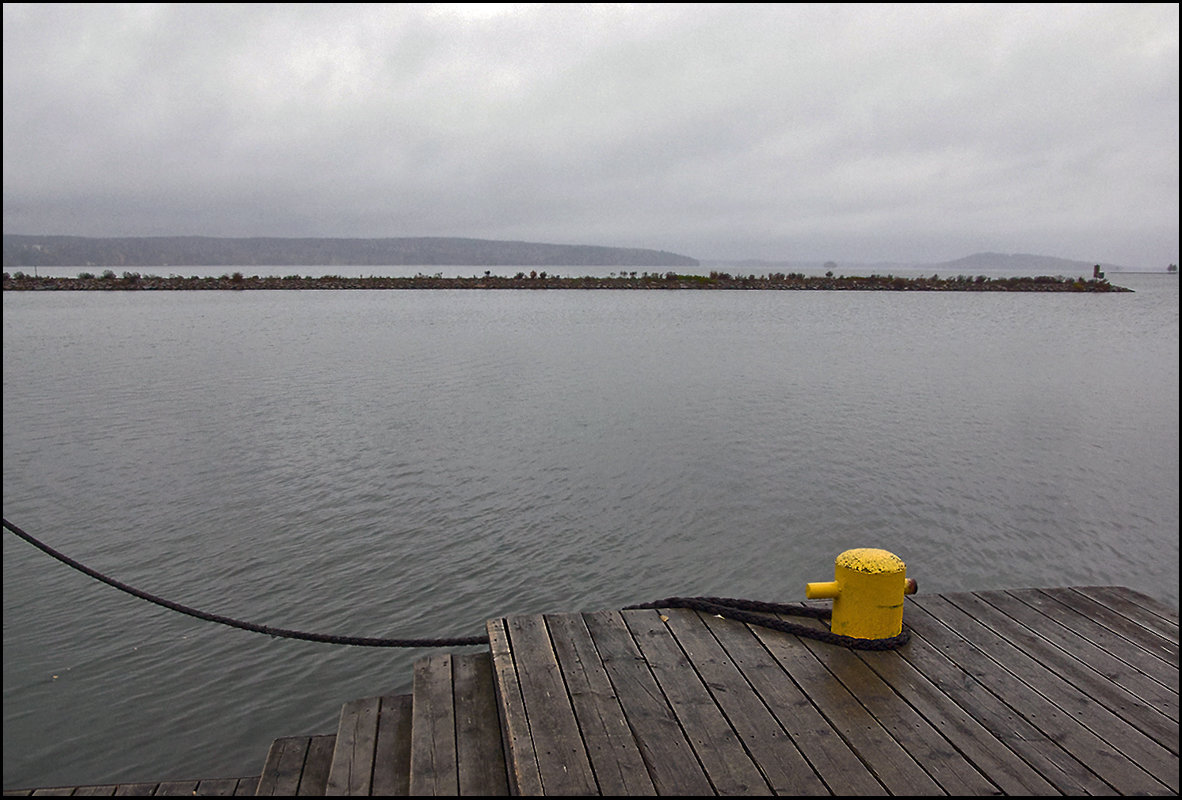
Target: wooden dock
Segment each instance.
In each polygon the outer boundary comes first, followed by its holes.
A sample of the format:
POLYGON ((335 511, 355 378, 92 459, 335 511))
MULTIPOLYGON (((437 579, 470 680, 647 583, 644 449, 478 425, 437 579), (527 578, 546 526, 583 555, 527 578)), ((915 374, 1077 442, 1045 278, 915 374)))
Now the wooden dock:
POLYGON ((413 695, 374 696, 345 703, 336 733, 276 739, 257 779, 135 785, 10 791, 4 794, 127 794, 153 786, 156 794, 363 795, 650 795, 1177 794, 1179 789, 1179 646, 1177 613, 1145 595, 1120 587, 1073 587, 909 596, 904 617, 913 638, 896 651, 857 651, 684 609, 513 616, 488 621, 489 650, 427 655, 415 666, 413 695))

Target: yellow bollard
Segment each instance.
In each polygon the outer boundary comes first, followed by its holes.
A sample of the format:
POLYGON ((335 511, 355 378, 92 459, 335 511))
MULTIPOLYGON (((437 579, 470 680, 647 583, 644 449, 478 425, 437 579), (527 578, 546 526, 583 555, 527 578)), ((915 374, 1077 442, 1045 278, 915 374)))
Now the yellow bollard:
POLYGON ((902 632, 903 600, 905 594, 914 594, 918 587, 914 580, 906 578, 906 566, 900 558, 885 550, 870 548, 860 548, 844 551, 835 559, 835 581, 807 583, 806 597, 810 599, 834 599, 830 628, 833 633, 861 639, 879 639, 897 636, 902 632))

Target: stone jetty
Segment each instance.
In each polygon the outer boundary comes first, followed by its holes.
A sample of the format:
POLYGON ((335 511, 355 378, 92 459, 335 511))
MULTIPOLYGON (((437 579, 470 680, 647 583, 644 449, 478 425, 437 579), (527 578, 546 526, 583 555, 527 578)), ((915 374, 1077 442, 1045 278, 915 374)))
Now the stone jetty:
POLYGON ((605 277, 561 277, 537 271, 506 277, 486 273, 470 277, 447 277, 420 274, 412 277, 348 277, 336 275, 310 276, 246 276, 238 271, 217 277, 144 275, 126 271, 119 275, 108 269, 99 275, 83 272, 77 277, 41 277, 20 272, 3 273, 3 291, 323 290, 442 290, 446 289, 521 290, 753 290, 960 291, 1053 292, 1130 292, 1125 288, 1113 285, 1103 278, 1051 276, 1024 277, 954 276, 906 277, 891 275, 850 276, 808 276, 797 273, 775 273, 758 276, 712 272, 707 275, 669 273, 620 273, 605 277))

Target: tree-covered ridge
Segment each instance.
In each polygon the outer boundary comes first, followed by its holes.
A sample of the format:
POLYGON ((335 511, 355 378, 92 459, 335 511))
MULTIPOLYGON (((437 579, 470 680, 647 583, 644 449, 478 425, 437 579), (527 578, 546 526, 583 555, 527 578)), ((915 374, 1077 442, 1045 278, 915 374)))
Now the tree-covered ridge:
POLYGON ((452 266, 532 266, 545 267, 580 266, 697 267, 698 260, 668 252, 644 249, 456 238, 273 238, 145 237, 102 238, 3 234, 3 266, 10 267, 65 266, 128 267, 235 266, 388 266, 411 265, 452 266))

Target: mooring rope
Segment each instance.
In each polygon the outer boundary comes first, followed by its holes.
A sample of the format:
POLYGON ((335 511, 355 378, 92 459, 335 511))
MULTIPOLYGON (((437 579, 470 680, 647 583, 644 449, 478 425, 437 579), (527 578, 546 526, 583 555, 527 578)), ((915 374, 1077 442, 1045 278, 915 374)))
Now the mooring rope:
POLYGON ((228 617, 203 611, 162 598, 109 577, 69 557, 38 540, 3 518, 3 527, 59 561, 99 581, 132 595, 177 612, 205 620, 244 630, 280 637, 334 644, 373 647, 437 647, 488 644, 488 636, 433 639, 396 639, 356 637, 302 632, 241 621, 228 617))
POLYGON ((827 619, 831 614, 830 609, 792 604, 780 604, 740 599, 709 597, 671 597, 649 603, 629 606, 624 610, 636 609, 686 608, 791 634, 853 649, 868 650, 885 650, 897 648, 910 640, 910 631, 905 625, 900 634, 892 637, 876 639, 860 639, 767 616, 762 614, 777 614, 827 619))
MULTIPOLYGON (((489 644, 488 636, 445 638, 373 638, 311 633, 251 623, 200 610, 162 598, 119 581, 93 569, 45 544, 4 518, 2 527, 66 565, 101 582, 139 598, 171 610, 200 619, 270 636, 334 644, 373 647, 406 647, 429 648, 489 644)), ((911 634, 905 627, 900 635, 883 639, 858 639, 762 615, 779 614, 811 617, 821 619, 829 616, 829 609, 792 604, 779 604, 748 600, 710 597, 674 597, 648 603, 629 606, 624 610, 675 608, 686 608, 854 649, 879 650, 892 649, 907 642, 911 634)))

